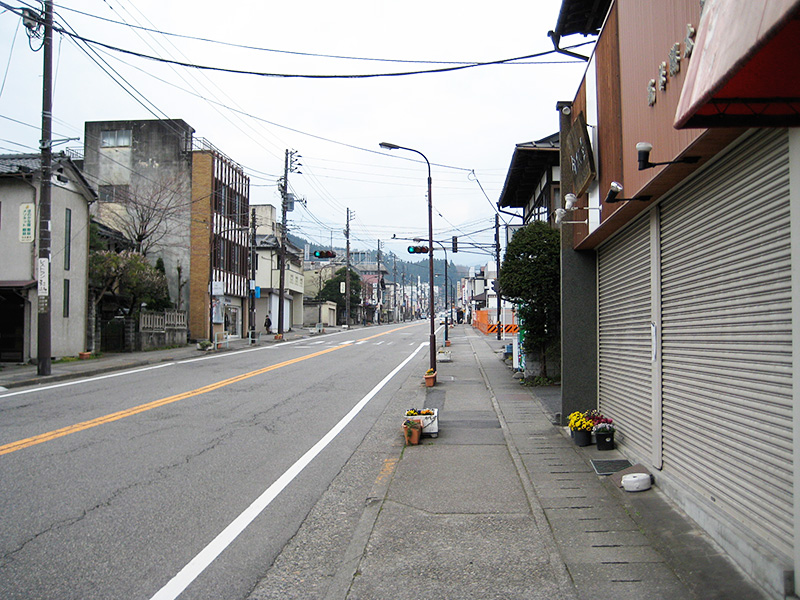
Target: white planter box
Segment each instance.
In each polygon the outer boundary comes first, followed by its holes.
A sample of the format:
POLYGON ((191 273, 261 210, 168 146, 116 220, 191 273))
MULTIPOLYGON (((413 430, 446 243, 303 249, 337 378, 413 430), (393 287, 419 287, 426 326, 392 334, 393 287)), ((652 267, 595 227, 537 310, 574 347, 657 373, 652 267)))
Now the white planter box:
POLYGON ((432 415, 423 415, 407 416, 403 418, 417 421, 422 424, 422 433, 431 435, 433 437, 438 437, 439 428, 438 427, 438 409, 431 409, 435 413, 432 415))

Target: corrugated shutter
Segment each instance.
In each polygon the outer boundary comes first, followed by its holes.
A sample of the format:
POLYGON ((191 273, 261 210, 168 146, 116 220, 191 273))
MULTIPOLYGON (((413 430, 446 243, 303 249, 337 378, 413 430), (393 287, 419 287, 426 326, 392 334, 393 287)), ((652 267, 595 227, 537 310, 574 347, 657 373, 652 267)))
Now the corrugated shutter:
POLYGON ((661 232, 663 467, 739 523, 788 556, 791 552, 793 535, 792 484, 792 396, 791 299, 788 138, 786 130, 754 132, 706 168, 662 204, 661 232))
POLYGON ((599 408, 607 416, 612 417, 619 427, 619 437, 629 453, 641 457, 650 457, 652 445, 651 400, 652 383, 651 298, 651 252, 649 219, 646 215, 598 250, 599 408))

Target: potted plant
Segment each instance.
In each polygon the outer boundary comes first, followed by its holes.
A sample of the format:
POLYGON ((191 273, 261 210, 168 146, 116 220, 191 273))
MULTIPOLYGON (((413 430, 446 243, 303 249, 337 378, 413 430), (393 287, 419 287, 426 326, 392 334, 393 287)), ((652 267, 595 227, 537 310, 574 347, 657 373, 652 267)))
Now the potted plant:
POLYGON ((613 450, 615 446, 614 438, 615 430, 615 426, 612 419, 603 417, 602 420, 595 425, 593 430, 596 437, 597 449, 601 451, 613 450))
POLYGON ((594 422, 586 418, 586 414, 576 411, 570 415, 568 424, 571 431, 574 443, 578 446, 587 446, 591 444, 591 434, 594 427, 594 422))
POLYGON ((425 376, 425 383, 426 387, 433 387, 436 382, 436 371, 430 367, 426 372, 424 378, 425 376))
POLYGON ((422 429, 422 425, 419 421, 411 419, 406 419, 403 424, 403 429, 406 445, 418 445, 420 438, 422 429))
POLYGON ((427 408, 417 409, 411 408, 406 411, 405 414, 406 419, 414 420, 420 423, 422 428, 422 433, 429 435, 434 438, 438 437, 438 409, 427 408))

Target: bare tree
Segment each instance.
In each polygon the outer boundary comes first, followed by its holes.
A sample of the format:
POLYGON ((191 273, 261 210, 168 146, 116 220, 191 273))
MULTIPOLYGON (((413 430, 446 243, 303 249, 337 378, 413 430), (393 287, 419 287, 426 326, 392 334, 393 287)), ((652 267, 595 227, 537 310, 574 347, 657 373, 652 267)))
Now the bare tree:
POLYGON ((107 224, 123 233, 134 245, 134 250, 145 256, 152 250, 157 247, 175 224, 175 219, 188 210, 189 198, 187 183, 177 176, 145 180, 141 179, 131 183, 126 194, 122 194, 115 198, 115 202, 103 205, 103 219, 107 224))

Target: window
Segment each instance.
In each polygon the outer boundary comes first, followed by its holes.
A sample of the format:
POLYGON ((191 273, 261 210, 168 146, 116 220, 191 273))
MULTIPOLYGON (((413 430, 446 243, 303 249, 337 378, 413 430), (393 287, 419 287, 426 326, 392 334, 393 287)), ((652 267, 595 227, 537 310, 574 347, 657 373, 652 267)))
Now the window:
POLYGON ((129 185, 100 185, 98 188, 98 194, 101 202, 124 202, 128 197, 129 189, 129 185))
POLYGON ((63 317, 68 319, 69 315, 70 289, 70 281, 66 278, 63 282, 63 317))
POLYGON ((71 251, 71 209, 67 208, 65 215, 65 236, 64 259, 64 271, 70 271, 71 251))
POLYGON ((128 130, 101 131, 101 147, 124 147, 131 146, 132 132, 129 128, 128 130))

